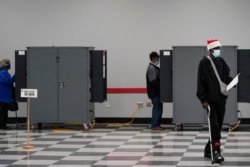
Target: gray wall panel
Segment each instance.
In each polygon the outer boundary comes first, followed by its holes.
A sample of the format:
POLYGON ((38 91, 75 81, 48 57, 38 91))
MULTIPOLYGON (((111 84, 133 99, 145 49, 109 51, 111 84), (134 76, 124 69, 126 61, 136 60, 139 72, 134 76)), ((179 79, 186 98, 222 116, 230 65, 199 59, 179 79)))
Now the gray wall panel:
MULTIPOLYGON (((232 88, 229 93, 226 106, 226 112, 224 120, 225 123, 233 123, 237 122, 237 113, 238 109, 237 98, 237 90, 236 88, 232 88)), ((230 76, 235 77, 237 74, 237 46, 222 46, 222 51, 221 55, 227 63, 230 68, 230 76)))
POLYGON ((89 47, 28 47, 28 61, 27 65, 28 71, 28 88, 38 89, 38 98, 31 101, 31 122, 36 123, 56 123, 75 122, 89 123, 93 121, 94 115, 94 105, 90 101, 90 49, 94 49, 89 47))
POLYGON ((56 61, 57 49, 53 48, 43 49, 45 48, 28 48, 27 53, 27 87, 31 89, 38 89, 38 98, 31 99, 31 110, 30 117, 31 115, 31 120, 42 121, 46 118, 46 121, 50 121, 57 120, 57 109, 58 105, 57 98, 57 65, 56 61))
POLYGON ((204 54, 204 47, 189 47, 182 46, 178 47, 173 47, 173 110, 174 108, 173 117, 173 123, 200 123, 204 122, 204 112, 196 96, 196 92, 197 74, 198 64, 200 60, 204 54))
POLYGON ((89 82, 89 73, 90 69, 89 60, 89 48, 58 48, 58 54, 60 57, 59 70, 58 74, 59 78, 58 77, 59 82, 63 82, 66 85, 63 87, 59 87, 59 112, 59 120, 65 121, 70 120, 81 121, 88 122, 88 105, 90 101, 89 88, 90 87, 89 82))

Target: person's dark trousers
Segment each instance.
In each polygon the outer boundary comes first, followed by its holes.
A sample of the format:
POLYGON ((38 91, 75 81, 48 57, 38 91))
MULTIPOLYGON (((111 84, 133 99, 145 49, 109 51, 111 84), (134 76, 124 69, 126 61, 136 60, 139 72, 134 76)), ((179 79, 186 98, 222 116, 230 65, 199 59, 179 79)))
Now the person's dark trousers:
MULTIPOLYGON (((210 120, 211 130, 213 144, 214 142, 218 142, 220 143, 221 136, 221 132, 223 124, 225 113, 225 103, 221 103, 223 104, 210 104, 210 110, 211 108, 210 116, 210 120)), ((205 153, 210 153, 210 142, 208 139, 208 142, 205 147, 205 153)))
POLYGON ((8 116, 8 104, 6 103, 0 102, 0 127, 1 129, 6 128, 8 116))
POLYGON ((162 116, 163 108, 163 104, 160 99, 160 95, 158 95, 153 98, 151 98, 152 104, 153 104, 152 113, 151 124, 151 128, 155 128, 160 126, 161 124, 162 116))

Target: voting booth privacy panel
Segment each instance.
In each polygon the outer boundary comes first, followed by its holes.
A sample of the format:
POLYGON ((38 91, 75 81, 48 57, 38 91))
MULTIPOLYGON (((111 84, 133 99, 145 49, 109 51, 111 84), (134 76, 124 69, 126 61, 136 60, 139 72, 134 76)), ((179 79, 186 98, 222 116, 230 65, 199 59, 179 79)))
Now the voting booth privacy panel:
MULTIPOLYGON (((92 47, 28 47, 27 50, 15 50, 16 88, 16 97, 19 102, 26 102, 28 99, 20 97, 20 90, 24 88, 38 89, 38 99, 31 99, 31 121, 34 123, 53 123, 77 121, 84 122, 91 122, 94 117, 94 102, 102 102, 107 99, 107 95, 106 91, 107 85, 107 52, 104 50, 96 50, 92 47)), ((188 123, 207 123, 206 113, 202 107, 196 95, 198 64, 202 57, 208 54, 206 46, 174 46, 172 50, 160 50, 161 84, 161 98, 162 102, 173 103, 173 123, 177 124, 188 123)), ((234 124, 238 119, 237 106, 237 102, 250 102, 250 76, 249 64, 250 56, 250 49, 241 50, 237 50, 237 46, 222 46, 222 56, 226 61, 231 69, 230 74, 233 78, 240 71, 240 80, 236 88, 231 89, 227 103, 225 121, 226 124, 234 124)))
POLYGON ((238 49, 237 58, 238 56, 238 62, 237 60, 238 66, 238 70, 240 73, 240 82, 239 82, 237 87, 238 89, 238 102, 247 103, 249 103, 250 101, 250 65, 250 50, 248 49, 238 49))
MULTIPOLYGON (((174 46, 172 52, 165 50, 160 51, 161 59, 160 57, 161 66, 161 100, 164 102, 173 102, 173 123, 178 124, 189 123, 194 124, 196 123, 201 124, 207 122, 207 117, 206 113, 202 107, 200 102, 196 96, 197 84, 197 79, 198 65, 203 56, 207 56, 208 54, 207 48, 204 46, 174 46), (172 90, 170 89, 173 84, 172 90)), ((225 124, 233 124, 238 121, 237 93, 237 89, 233 87, 230 91, 226 106, 226 113, 224 121, 225 124)), ((221 55, 226 61, 230 68, 230 74, 233 78, 237 73, 237 46, 223 46, 221 55)))
MULTIPOLYGON (((102 102, 107 99, 106 89, 107 87, 107 76, 106 72, 107 52, 103 50, 96 50, 92 47, 27 47, 26 56, 19 54, 20 52, 16 51, 16 61, 17 71, 24 67, 23 63, 26 64, 26 74, 17 74, 17 77, 22 78, 22 79, 16 81, 17 87, 23 87, 27 83, 27 88, 32 89, 38 89, 38 98, 32 99, 30 105, 31 111, 30 115, 31 123, 57 123, 74 122, 91 123, 95 116, 95 111, 94 102, 102 102), (25 77, 18 76, 19 75, 25 75, 25 77), (23 81, 24 77, 28 81, 23 81)), ((19 99, 24 101, 23 97, 19 99)))

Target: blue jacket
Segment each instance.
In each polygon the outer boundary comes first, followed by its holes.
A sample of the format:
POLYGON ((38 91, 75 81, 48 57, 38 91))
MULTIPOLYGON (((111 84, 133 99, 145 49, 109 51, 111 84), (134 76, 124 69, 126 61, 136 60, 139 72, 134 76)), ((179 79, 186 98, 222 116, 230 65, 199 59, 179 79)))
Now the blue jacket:
POLYGON ((15 75, 11 76, 7 70, 3 69, 1 69, 0 72, 0 102, 9 103, 11 103, 12 99, 12 92, 13 84, 15 81, 15 75))

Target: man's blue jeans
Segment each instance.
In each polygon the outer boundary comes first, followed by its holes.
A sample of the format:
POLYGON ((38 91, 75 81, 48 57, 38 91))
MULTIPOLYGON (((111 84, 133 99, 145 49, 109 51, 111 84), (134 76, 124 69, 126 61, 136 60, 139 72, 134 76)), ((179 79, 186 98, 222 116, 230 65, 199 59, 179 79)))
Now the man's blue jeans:
POLYGON ((153 105, 152 112, 151 124, 151 128, 155 128, 160 126, 161 124, 162 116, 163 108, 163 104, 160 100, 160 95, 155 96, 157 97, 151 98, 151 100, 153 105))

